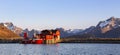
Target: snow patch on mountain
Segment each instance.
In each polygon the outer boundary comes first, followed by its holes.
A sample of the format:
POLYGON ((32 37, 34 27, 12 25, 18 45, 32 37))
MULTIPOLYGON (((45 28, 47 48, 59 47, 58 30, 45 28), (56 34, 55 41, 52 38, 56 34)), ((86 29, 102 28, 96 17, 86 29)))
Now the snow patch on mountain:
POLYGON ((81 29, 70 29, 65 31, 67 31, 67 33, 71 33, 75 34, 76 33, 84 31, 81 29))
POLYGON ((10 30, 14 31, 15 26, 10 22, 6 22, 8 23, 4 23, 4 26, 8 28, 10 30))
POLYGON ((102 22, 101 22, 99 26, 102 28, 109 24, 111 22, 109 21, 104 21, 102 22))

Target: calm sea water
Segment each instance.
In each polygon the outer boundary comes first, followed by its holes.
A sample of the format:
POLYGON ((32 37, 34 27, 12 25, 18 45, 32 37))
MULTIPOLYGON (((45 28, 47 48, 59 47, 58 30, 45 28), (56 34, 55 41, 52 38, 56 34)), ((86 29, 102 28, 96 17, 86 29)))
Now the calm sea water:
POLYGON ((61 43, 59 44, 53 44, 49 45, 43 44, 38 45, 32 44, 25 44, 27 45, 21 44, 0 44, 0 55, 120 55, 120 44, 88 44, 74 43, 61 43))

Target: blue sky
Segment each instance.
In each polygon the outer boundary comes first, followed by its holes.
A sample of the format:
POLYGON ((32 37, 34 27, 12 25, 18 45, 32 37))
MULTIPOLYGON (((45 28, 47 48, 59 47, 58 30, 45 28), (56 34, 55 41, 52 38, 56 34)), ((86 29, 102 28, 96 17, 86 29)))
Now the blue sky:
POLYGON ((15 25, 24 29, 26 28, 33 29, 39 29, 37 30, 46 29, 50 29, 55 28, 62 27, 66 29, 84 29, 89 27, 90 26, 96 26, 99 21, 104 20, 112 16, 120 18, 120 0, 0 0, 0 22, 13 22, 14 24, 15 25))

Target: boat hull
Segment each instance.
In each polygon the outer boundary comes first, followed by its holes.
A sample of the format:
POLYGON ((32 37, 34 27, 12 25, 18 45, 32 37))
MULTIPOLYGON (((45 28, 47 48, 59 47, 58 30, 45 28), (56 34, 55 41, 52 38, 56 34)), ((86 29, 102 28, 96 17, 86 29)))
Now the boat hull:
POLYGON ((22 44, 43 44, 43 40, 41 39, 36 39, 34 40, 24 40, 23 39, 22 44))

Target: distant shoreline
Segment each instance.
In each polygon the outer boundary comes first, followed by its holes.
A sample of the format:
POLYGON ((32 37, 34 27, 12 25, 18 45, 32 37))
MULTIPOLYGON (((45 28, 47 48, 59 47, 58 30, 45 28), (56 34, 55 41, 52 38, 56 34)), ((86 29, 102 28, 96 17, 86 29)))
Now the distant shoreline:
MULTIPOLYGON (((108 44, 106 43, 116 44, 120 44, 120 38, 63 38, 58 42, 61 43, 105 43, 108 44)), ((11 39, 13 40, 9 39, 0 39, 0 44, 2 44, 6 43, 4 44, 9 43, 7 44, 12 43, 21 43, 22 39, 11 39)))
POLYGON ((65 38, 61 39, 60 43, 119 43, 120 45, 120 38, 65 38))
POLYGON ((95 41, 89 42, 91 41, 86 41, 78 42, 80 41, 76 42, 68 41, 70 42, 58 42, 61 43, 104 43, 108 44, 106 43, 115 44, 120 44, 120 41, 103 41, 105 42, 99 41, 95 41))
POLYGON ((19 43, 23 40, 21 39, 11 39, 13 40, 9 39, 0 39, 0 44, 3 43, 19 43))

